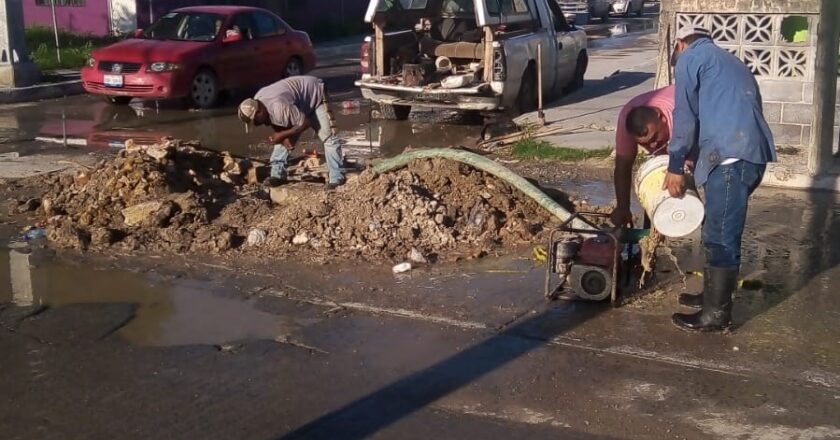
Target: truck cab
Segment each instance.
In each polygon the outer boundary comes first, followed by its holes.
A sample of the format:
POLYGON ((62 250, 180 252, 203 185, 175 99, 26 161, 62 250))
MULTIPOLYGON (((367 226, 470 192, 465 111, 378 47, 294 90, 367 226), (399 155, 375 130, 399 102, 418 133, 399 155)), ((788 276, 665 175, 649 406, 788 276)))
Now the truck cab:
POLYGON ((386 119, 406 119, 412 107, 425 107, 480 111, 511 110, 521 112, 534 110, 540 91, 546 98, 580 86, 588 63, 585 32, 566 22, 562 9, 555 0, 371 0, 364 20, 373 26, 373 36, 367 38, 362 49, 362 79, 356 82, 364 97, 379 104, 386 119), (542 84, 542 91, 537 90, 538 79, 542 84))

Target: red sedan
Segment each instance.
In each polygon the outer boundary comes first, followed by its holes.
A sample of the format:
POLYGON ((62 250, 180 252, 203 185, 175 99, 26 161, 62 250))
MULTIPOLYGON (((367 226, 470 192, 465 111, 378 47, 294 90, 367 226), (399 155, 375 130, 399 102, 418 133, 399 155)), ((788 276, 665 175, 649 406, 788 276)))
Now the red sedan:
POLYGON ((203 6, 177 9, 164 15, 144 31, 138 30, 136 37, 94 51, 81 73, 84 87, 90 93, 105 96, 111 103, 126 104, 133 98, 156 99, 187 98, 192 105, 201 108, 210 108, 216 103, 221 91, 226 90, 261 86, 288 76, 300 75, 314 68, 316 62, 311 41, 306 33, 295 30, 274 14, 264 9, 238 6, 203 6))

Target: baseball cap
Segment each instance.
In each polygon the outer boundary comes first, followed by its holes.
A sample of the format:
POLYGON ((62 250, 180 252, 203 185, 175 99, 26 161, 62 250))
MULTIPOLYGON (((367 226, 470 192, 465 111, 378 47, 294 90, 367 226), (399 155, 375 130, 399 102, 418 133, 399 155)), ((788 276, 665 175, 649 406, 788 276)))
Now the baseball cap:
POLYGON ((680 40, 684 39, 692 35, 699 35, 707 37, 711 37, 711 34, 709 30, 701 26, 695 25, 685 25, 677 30, 675 37, 680 40))
POLYGON ((259 107, 259 103, 256 99, 249 98, 242 101, 239 106, 238 111, 238 116, 241 121, 247 124, 252 123, 255 115, 259 107))

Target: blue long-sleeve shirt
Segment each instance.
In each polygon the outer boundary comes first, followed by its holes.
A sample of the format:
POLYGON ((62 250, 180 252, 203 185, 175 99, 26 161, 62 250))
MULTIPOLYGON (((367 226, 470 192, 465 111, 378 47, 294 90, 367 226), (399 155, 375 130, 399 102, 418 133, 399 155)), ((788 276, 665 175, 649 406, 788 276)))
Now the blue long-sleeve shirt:
POLYGON ((675 69, 676 94, 673 118, 673 131, 669 149, 669 172, 682 175, 686 160, 692 150, 697 150, 697 160, 694 173, 696 185, 702 186, 714 168, 726 159, 738 159, 757 164, 765 164, 776 160, 775 146, 772 133, 763 115, 762 100, 758 84, 750 70, 738 58, 716 45, 709 39, 704 38, 694 42, 679 56, 675 69))

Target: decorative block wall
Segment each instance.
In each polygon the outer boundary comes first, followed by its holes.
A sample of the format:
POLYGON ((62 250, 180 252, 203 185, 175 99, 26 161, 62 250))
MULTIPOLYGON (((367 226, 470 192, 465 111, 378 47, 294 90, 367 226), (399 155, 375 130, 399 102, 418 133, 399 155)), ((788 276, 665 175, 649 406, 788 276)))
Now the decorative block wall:
POLYGON ((760 85, 764 104, 765 116, 773 131, 777 144, 795 146, 810 146, 811 128, 816 31, 819 20, 819 15, 790 14, 706 13, 693 13, 677 12, 675 16, 675 30, 687 25, 699 25, 711 30, 714 42, 739 57, 754 73, 760 85), (800 35, 795 38, 784 33, 783 22, 788 17, 807 22, 807 36, 800 35))

